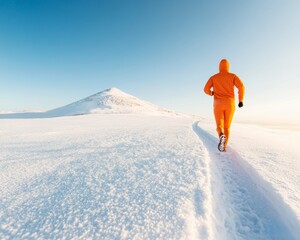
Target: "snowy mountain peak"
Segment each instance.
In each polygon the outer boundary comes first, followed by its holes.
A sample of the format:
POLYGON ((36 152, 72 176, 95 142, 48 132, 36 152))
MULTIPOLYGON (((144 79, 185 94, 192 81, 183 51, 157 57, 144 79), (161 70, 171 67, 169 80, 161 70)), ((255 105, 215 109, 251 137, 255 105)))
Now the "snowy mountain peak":
POLYGON ((98 106, 102 107, 103 106, 108 107, 110 108, 112 104, 113 105, 120 105, 124 106, 129 105, 127 106, 138 105, 143 105, 140 103, 145 102, 141 100, 118 89, 119 88, 110 88, 103 91, 99 92, 84 99, 80 100, 80 102, 89 101, 96 101, 98 102, 98 106))
POLYGON ((103 95, 123 96, 123 97, 126 96, 130 96, 130 95, 124 92, 117 88, 113 87, 112 87, 97 93, 91 96, 98 95, 100 95, 105 96, 103 95))
POLYGON ((72 104, 66 106, 74 106, 80 104, 91 103, 95 104, 94 105, 92 110, 123 108, 117 110, 130 110, 125 108, 127 108, 140 107, 145 109, 143 110, 149 110, 149 107, 153 109, 154 105, 150 103, 146 102, 126 93, 116 88, 110 88, 103 91, 90 96, 72 104))
POLYGON ((103 93, 106 92, 107 94, 116 95, 129 95, 119 89, 115 87, 113 87, 108 89, 107 89, 99 93, 103 93))
POLYGON ((179 114, 174 111, 162 108, 155 105, 149 102, 140 99, 124 92, 117 88, 113 87, 97 93, 70 104, 66 105, 62 107, 47 111, 48 112, 30 113, 0 114, 0 118, 42 118, 55 117, 68 116, 90 114, 98 113, 107 114, 116 114, 131 113, 138 114, 163 115, 182 115, 184 114, 179 114))
POLYGON ((96 113, 131 113, 162 114, 166 114, 177 115, 176 112, 161 108, 152 104, 152 103, 145 101, 126 93, 117 88, 113 87, 102 91, 73 103, 60 108, 54 109, 47 112, 48 115, 53 116, 63 116, 78 115, 96 113))

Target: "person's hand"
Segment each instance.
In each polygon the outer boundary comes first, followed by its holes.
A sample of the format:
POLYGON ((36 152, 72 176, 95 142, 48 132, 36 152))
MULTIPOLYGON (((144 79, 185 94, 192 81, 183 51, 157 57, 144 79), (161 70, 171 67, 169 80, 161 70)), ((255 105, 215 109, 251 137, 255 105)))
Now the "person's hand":
POLYGON ((212 91, 212 95, 211 96, 215 95, 214 94, 214 91, 212 91))
POLYGON ((239 102, 238 106, 239 108, 243 107, 243 102, 239 102))

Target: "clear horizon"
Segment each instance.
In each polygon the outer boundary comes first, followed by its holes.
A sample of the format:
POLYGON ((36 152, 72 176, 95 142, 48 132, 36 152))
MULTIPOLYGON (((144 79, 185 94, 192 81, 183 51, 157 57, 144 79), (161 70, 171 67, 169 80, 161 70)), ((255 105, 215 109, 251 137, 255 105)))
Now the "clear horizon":
POLYGON ((300 5, 299 1, 260 1, 242 2, 233 0, 204 2, 198 1, 126 1, 42 1, 32 0, 30 1, 0 1, 0 90, 0 112, 30 109, 48 110, 68 104, 111 87, 116 87, 125 92, 158 105, 186 113, 212 118, 212 99, 203 92, 204 85, 210 76, 218 72, 219 61, 223 58, 227 58, 231 64, 231 71, 237 74, 243 81, 246 87, 245 108, 236 109, 235 120, 240 121, 295 122, 300 121, 299 69, 300 50, 298 46, 300 39, 299 29, 300 19, 298 12, 300 5))

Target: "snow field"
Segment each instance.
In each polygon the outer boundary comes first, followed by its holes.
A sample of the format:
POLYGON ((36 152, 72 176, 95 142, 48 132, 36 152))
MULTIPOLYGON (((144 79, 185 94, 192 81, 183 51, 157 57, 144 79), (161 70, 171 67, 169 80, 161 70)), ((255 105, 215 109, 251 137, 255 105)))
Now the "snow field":
POLYGON ((0 151, 0 180, 1 185, 0 218, 0 239, 158 239, 215 239, 214 233, 213 212, 211 202, 209 160, 206 149, 191 129, 193 119, 173 117, 128 115, 102 115, 101 114, 49 119, 11 120, 1 120, 0 151))
POLYGON ((136 114, 96 114, 68 117, 36 119, 2 119, 0 127, 0 239, 177 239, 260 240, 276 239, 285 240, 296 239, 300 236, 299 217, 299 167, 296 141, 300 133, 266 129, 256 126, 233 124, 229 151, 221 154, 217 149, 217 141, 214 123, 205 121, 196 122, 193 118, 181 116, 165 116, 158 111, 155 116, 136 114))

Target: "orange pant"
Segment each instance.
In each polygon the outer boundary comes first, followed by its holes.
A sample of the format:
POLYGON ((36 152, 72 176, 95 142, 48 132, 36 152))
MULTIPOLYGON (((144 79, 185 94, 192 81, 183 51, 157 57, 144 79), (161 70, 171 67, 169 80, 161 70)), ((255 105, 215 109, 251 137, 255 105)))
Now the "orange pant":
POLYGON ((217 129, 218 135, 220 136, 221 133, 224 133, 226 137, 225 147, 227 146, 230 135, 230 127, 233 117, 235 110, 235 104, 226 103, 226 104, 219 103, 214 105, 214 112, 217 129))

